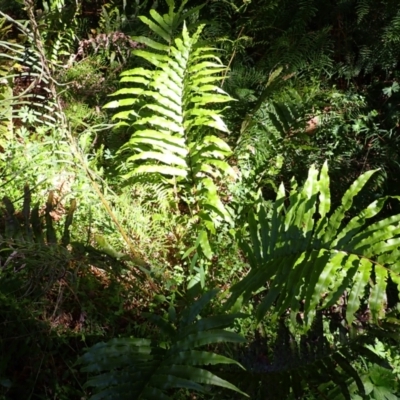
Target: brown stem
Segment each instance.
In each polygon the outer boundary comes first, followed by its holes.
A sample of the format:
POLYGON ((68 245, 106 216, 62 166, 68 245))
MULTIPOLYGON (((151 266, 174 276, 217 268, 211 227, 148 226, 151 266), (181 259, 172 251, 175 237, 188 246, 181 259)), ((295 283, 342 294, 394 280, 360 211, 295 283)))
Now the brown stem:
MULTIPOLYGON (((234 58, 236 54, 236 50, 235 48, 232 54, 228 64, 223 78, 221 84, 221 88, 222 88, 226 79, 228 71, 229 70, 234 58)), ((241 36, 243 32, 244 28, 244 26, 243 25, 240 31, 237 40, 236 38, 236 42, 241 36)))

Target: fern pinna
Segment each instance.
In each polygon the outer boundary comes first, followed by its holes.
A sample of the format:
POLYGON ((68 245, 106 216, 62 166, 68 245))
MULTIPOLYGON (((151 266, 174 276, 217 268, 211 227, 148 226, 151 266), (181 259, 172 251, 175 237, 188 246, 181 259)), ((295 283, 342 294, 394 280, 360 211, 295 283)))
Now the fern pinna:
MULTIPOLYGON (((203 26, 202 24, 191 37, 184 23, 180 36, 173 36, 178 24, 184 18, 183 3, 177 13, 174 12, 174 2, 168 1, 169 13, 162 16, 155 10, 150 11, 152 19, 143 16, 139 18, 160 38, 161 42, 145 37, 134 37, 133 40, 143 44, 146 48, 134 50, 133 54, 142 58, 155 68, 139 67, 123 72, 121 82, 126 86, 113 94, 120 98, 109 103, 105 107, 121 109, 113 116, 120 121, 117 126, 125 125, 134 129, 131 138, 118 152, 128 154, 124 168, 127 172, 123 177, 131 178, 140 174, 156 174, 167 184, 174 187, 190 206, 191 211, 208 231, 215 232, 215 223, 226 221, 232 223, 232 218, 218 195, 218 183, 228 176, 235 177, 235 172, 225 160, 231 154, 231 150, 224 140, 212 132, 216 130, 226 134, 228 130, 221 116, 222 109, 215 107, 215 103, 225 103, 232 100, 216 83, 223 78, 221 73, 226 70, 212 48, 200 46, 199 41, 203 26)), ((207 256, 211 257, 208 242, 199 241, 204 244, 203 250, 207 256)))
POLYGON ((273 305, 274 311, 279 315, 289 309, 293 318, 303 315, 307 327, 311 325, 318 306, 325 308, 333 306, 347 290, 346 320, 350 326, 355 319, 360 306, 368 307, 373 320, 377 322, 383 318, 385 313, 386 290, 388 277, 396 284, 400 286, 400 267, 399 258, 400 236, 400 214, 368 224, 368 220, 376 217, 383 207, 387 198, 378 199, 347 222, 345 218, 352 205, 353 199, 361 190, 375 171, 370 171, 360 176, 344 194, 341 205, 332 213, 330 213, 331 202, 330 197, 328 167, 326 162, 320 172, 314 167, 310 168, 308 179, 301 190, 294 183, 286 207, 285 188, 281 185, 269 219, 265 208, 261 208, 257 215, 251 214, 249 220, 250 244, 243 237, 241 242, 252 268, 248 275, 231 289, 232 295, 227 305, 232 304, 242 295, 246 300, 256 291, 264 287, 268 289, 258 308, 257 315, 260 320, 273 305))
POLYGON ((172 321, 167 321, 156 315, 148 315, 149 320, 158 326, 162 334, 167 337, 166 341, 156 343, 148 339, 122 338, 113 339, 107 343, 99 343, 89 349, 80 360, 84 371, 94 375, 88 381, 86 386, 94 388, 95 392, 90 398, 91 400, 110 399, 120 400, 124 399, 169 400, 172 389, 184 388, 196 392, 205 393, 209 391, 205 385, 214 385, 233 390, 244 395, 236 386, 220 378, 210 371, 199 366, 223 364, 235 364, 241 367, 239 363, 231 359, 199 348, 223 342, 244 343, 245 339, 236 333, 223 329, 231 325, 242 314, 213 316, 205 318, 199 318, 199 314, 202 310, 216 295, 219 290, 212 290, 205 294, 182 312, 181 318, 176 322, 172 316, 172 321))

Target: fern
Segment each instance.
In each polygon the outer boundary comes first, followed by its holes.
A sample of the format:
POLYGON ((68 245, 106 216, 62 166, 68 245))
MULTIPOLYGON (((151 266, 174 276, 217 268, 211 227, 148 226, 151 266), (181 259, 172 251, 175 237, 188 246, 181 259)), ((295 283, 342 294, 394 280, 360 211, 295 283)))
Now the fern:
POLYGON ((80 362, 83 366, 82 370, 95 375, 87 381, 86 386, 95 388, 96 393, 91 398, 92 400, 107 399, 170 399, 169 393, 171 389, 184 388, 203 393, 207 392, 205 385, 215 385, 245 394, 232 384, 218 377, 208 370, 199 366, 206 365, 231 364, 241 365, 235 361, 208 351, 198 350, 199 347, 212 345, 221 342, 229 342, 240 343, 245 340, 237 334, 224 329, 232 324, 237 315, 216 316, 199 319, 199 313, 218 292, 214 290, 204 295, 183 312, 179 322, 175 325, 155 315, 147 315, 151 322, 156 324, 167 337, 167 341, 155 343, 147 339, 123 338, 113 339, 107 343, 99 343, 92 347, 81 357, 80 362))
MULTIPOLYGON (((222 110, 210 104, 226 103, 232 99, 216 85, 225 69, 212 48, 200 46, 199 41, 203 26, 202 24, 191 37, 184 23, 181 36, 174 36, 177 24, 182 18, 179 11, 175 14, 173 2, 169 2, 169 13, 162 16, 154 10, 150 12, 152 19, 145 17, 139 17, 161 39, 161 43, 147 37, 134 37, 133 40, 146 45, 146 49, 135 50, 134 54, 140 57, 156 68, 139 67, 123 72, 121 81, 124 85, 133 83, 133 87, 126 87, 113 94, 125 98, 113 101, 105 106, 109 108, 126 108, 114 114, 114 118, 121 120, 118 125, 129 125, 134 131, 128 143, 122 146, 118 153, 127 153, 127 160, 123 168, 128 171, 123 177, 127 179, 144 174, 158 174, 168 185, 176 187, 179 195, 192 205, 191 212, 200 219, 210 232, 215 232, 215 221, 227 221, 232 224, 232 218, 218 196, 218 183, 229 177, 235 179, 235 173, 225 159, 231 154, 231 148, 213 132, 213 129, 225 134, 229 133, 221 115, 222 110)), ((203 245, 206 256, 211 256, 203 245)))
POLYGON ((353 388, 361 394, 365 393, 364 386, 358 373, 354 366, 354 361, 358 359, 363 343, 359 341, 346 342, 339 345, 333 345, 326 339, 323 327, 322 313, 319 313, 310 331, 302 335, 293 335, 282 320, 278 322, 277 336, 274 342, 257 334, 254 340, 244 349, 240 353, 238 358, 247 372, 237 371, 237 375, 232 371, 232 378, 254 399, 267 399, 271 400, 307 398, 306 394, 311 392, 323 398, 332 399, 336 397, 328 395, 330 388, 339 388, 340 399, 348 398, 353 388))
POLYGON ((357 23, 360 24, 363 20, 365 16, 367 16, 370 11, 371 1, 372 0, 359 0, 357 3, 356 7, 357 15, 357 23))
POLYGON ((64 223, 61 238, 58 237, 52 215, 57 215, 56 204, 53 191, 49 193, 43 217, 40 216, 39 203, 32 207, 31 202, 31 191, 26 184, 24 188, 22 211, 17 212, 11 199, 6 196, 2 199, 3 206, 0 210, 0 220, 2 220, 2 228, 0 244, 1 253, 4 258, 2 269, 2 277, 4 282, 20 280, 18 291, 22 290, 21 296, 25 296, 35 293, 49 290, 55 282, 65 275, 68 264, 72 257, 68 249, 70 242, 70 231, 76 206, 76 201, 72 199, 64 223))
MULTIPOLYGON (((40 62, 40 56, 33 46, 31 46, 32 36, 31 32, 21 24, 17 26, 25 37, 27 42, 25 46, 15 43, 0 40, 0 73, 5 86, 5 90, 6 94, 2 102, 6 108, 4 113, 0 110, 0 118, 8 122, 8 126, 9 136, 14 132, 13 119, 25 121, 33 125, 34 123, 41 122, 48 127, 56 127, 56 119, 53 115, 55 112, 55 106, 48 89, 49 78, 44 72, 40 62)), ((6 20, 14 21, 0 12, 6 20)))
POLYGON ((346 320, 351 326, 364 299, 371 312, 372 318, 376 322, 385 317, 385 291, 389 275, 396 284, 400 284, 398 256, 400 241, 399 214, 367 225, 367 220, 374 219, 384 206, 386 197, 375 201, 348 222, 346 216, 352 205, 354 198, 368 181, 375 171, 369 171, 358 178, 344 194, 341 206, 330 214, 331 205, 327 164, 325 163, 319 174, 315 167, 310 168, 308 178, 302 189, 298 189, 294 183, 288 200, 289 206, 285 208, 285 187, 281 185, 269 219, 263 207, 257 215, 251 214, 249 220, 250 244, 243 237, 241 242, 252 268, 249 274, 231 289, 232 293, 228 306, 233 304, 242 294, 246 300, 256 291, 267 285, 268 290, 257 310, 257 316, 260 320, 274 304, 274 312, 279 315, 289 308, 293 317, 300 312, 304 312, 305 326, 310 326, 318 306, 329 307, 335 303, 345 290, 349 290, 346 312, 346 320))

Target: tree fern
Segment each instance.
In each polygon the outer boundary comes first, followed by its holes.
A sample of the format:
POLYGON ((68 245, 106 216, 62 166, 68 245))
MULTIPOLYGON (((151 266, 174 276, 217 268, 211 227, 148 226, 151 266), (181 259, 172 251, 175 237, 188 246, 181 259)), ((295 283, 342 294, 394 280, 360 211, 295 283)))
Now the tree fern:
POLYGON ((128 179, 143 174, 158 174, 168 185, 176 187, 177 192, 189 204, 192 212, 210 232, 215 232, 215 221, 233 221, 218 195, 219 183, 228 177, 235 178, 235 173, 226 161, 226 157, 231 154, 231 148, 214 131, 227 134, 228 130, 221 116, 222 109, 211 105, 233 100, 216 85, 225 69, 217 56, 213 48, 201 46, 199 41, 203 26, 202 24, 191 37, 184 23, 181 35, 174 37, 177 24, 182 18, 182 9, 175 14, 173 2, 169 2, 169 13, 162 16, 155 9, 150 12, 152 19, 145 17, 139 17, 162 40, 158 42, 147 37, 134 37, 133 39, 147 47, 133 52, 155 68, 139 67, 123 72, 121 82, 127 86, 113 94, 124 98, 110 102, 106 107, 120 109, 113 117, 120 120, 119 125, 128 125, 134 130, 128 143, 122 146, 118 153, 128 155, 123 168, 128 172, 123 176, 128 179))
POLYGON ((246 300, 256 291, 264 287, 268 289, 258 308, 257 315, 260 320, 274 304, 274 312, 280 314, 289 308, 293 317, 303 312, 307 327, 313 321, 317 306, 328 307, 335 304, 344 291, 348 289, 346 320, 350 324, 355 320, 357 312, 364 301, 369 308, 374 322, 384 318, 385 292, 389 275, 396 284, 400 285, 398 254, 400 243, 400 214, 376 221, 377 216, 384 206, 386 198, 381 198, 375 201, 351 220, 347 221, 347 214, 351 207, 355 196, 359 193, 375 171, 370 171, 360 176, 344 194, 341 206, 331 213, 328 168, 326 162, 320 172, 314 167, 310 168, 308 178, 302 189, 298 189, 294 183, 288 199, 285 198, 285 187, 281 185, 270 216, 268 217, 263 207, 257 215, 251 214, 249 220, 250 242, 242 238, 241 242, 252 268, 246 277, 232 288, 232 296, 227 304, 233 304, 242 294, 246 300), (368 224, 370 218, 377 222, 368 224))
POLYGON ((170 394, 171 389, 183 388, 204 393, 208 391, 204 385, 215 385, 245 394, 232 384, 218 377, 208 370, 199 366, 223 364, 233 364, 240 365, 235 360, 207 351, 197 349, 201 347, 222 342, 242 343, 244 339, 236 333, 225 330, 239 315, 214 316, 201 319, 198 314, 216 294, 215 290, 205 294, 184 311, 178 323, 169 322, 156 315, 147 315, 151 322, 156 324, 167 338, 165 342, 153 342, 147 339, 123 338, 113 339, 107 343, 99 343, 88 350, 80 360, 83 365, 82 370, 96 375, 88 380, 86 386, 91 387, 96 391, 90 400, 109 399, 144 399, 148 400, 171 399, 170 394))

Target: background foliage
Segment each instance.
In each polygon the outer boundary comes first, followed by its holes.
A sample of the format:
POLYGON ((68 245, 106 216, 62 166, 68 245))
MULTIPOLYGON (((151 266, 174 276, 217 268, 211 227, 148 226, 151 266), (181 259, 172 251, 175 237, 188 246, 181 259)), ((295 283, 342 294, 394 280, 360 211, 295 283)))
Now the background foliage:
POLYGON ((214 398, 295 399, 395 399, 400 397, 399 308, 399 100, 400 11, 396 0, 304 0, 196 1, 172 2, 82 0, 0 1, 0 165, 2 200, 0 211, 0 399, 214 398))

